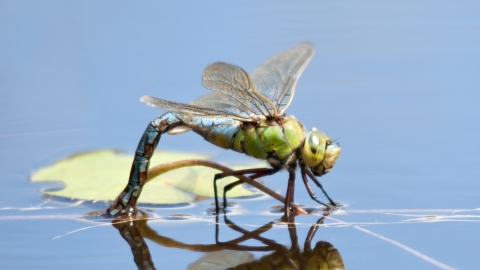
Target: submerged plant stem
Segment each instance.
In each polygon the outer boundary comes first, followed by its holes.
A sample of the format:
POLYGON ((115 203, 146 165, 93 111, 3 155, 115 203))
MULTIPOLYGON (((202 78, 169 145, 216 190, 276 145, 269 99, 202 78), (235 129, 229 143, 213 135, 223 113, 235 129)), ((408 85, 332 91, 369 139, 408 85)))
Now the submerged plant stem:
MULTIPOLYGON (((205 160, 195 159, 190 160, 184 160, 168 163, 162 164, 149 169, 148 174, 147 183, 156 177, 167 172, 184 167, 193 166, 203 166, 213 168, 223 172, 232 172, 233 170, 227 167, 211 161, 205 160)), ((253 180, 248 177, 242 175, 234 176, 244 182, 258 189, 285 204, 285 198, 279 194, 259 183, 253 180)), ((303 209, 292 202, 290 205, 297 213, 302 214, 307 214, 307 212, 303 209)))

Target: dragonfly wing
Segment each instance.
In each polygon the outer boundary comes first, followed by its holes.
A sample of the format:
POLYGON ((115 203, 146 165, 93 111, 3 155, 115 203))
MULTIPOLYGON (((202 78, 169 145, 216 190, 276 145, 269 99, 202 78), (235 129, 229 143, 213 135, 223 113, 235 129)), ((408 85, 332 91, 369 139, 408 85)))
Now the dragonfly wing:
POLYGON ((212 92, 202 96, 196 100, 188 104, 202 107, 214 109, 233 114, 242 117, 249 118, 256 114, 251 108, 239 102, 232 97, 228 95, 221 92, 212 92))
POLYGON ((246 71, 239 67, 227 63, 217 62, 206 67, 202 75, 202 83, 204 87, 223 93, 229 96, 234 100, 236 104, 241 104, 243 108, 247 108, 256 114, 271 115, 275 115, 276 111, 275 107, 271 101, 255 90, 252 80, 246 71))
POLYGON ((162 109, 166 111, 172 112, 180 115, 181 116, 203 118, 230 118, 241 121, 248 122, 254 121, 250 118, 238 115, 225 111, 215 109, 207 108, 195 105, 189 105, 160 99, 145 95, 140 98, 140 101, 150 106, 162 109))
POLYGON ((276 55, 275 55, 258 67, 251 75, 255 88, 262 94, 274 103, 279 113, 282 114, 289 105, 293 98, 297 81, 303 71, 308 64, 314 53, 314 49, 312 45, 308 43, 303 43, 298 46, 276 55))

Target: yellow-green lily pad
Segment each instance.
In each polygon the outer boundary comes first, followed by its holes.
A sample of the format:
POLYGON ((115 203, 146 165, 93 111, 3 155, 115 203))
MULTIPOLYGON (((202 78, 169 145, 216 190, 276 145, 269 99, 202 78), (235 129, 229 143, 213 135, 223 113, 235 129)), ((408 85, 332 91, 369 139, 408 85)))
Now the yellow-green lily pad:
MULTIPOLYGON (((128 155, 109 150, 101 150, 77 154, 56 162, 51 166, 40 169, 31 176, 31 180, 36 182, 45 181, 63 181, 66 185, 65 189, 44 192, 51 195, 84 200, 114 200, 126 185, 130 171, 133 155, 128 155)), ((194 200, 193 195, 199 195, 207 197, 213 197, 213 174, 220 172, 211 168, 196 166, 190 166, 171 171, 163 174, 150 181, 144 186, 143 191, 139 199, 138 203, 171 204, 186 203, 194 200)), ((163 151, 156 151, 151 160, 151 168, 159 164, 188 159, 207 159, 209 156, 189 153, 179 153, 163 151)), ((252 191, 239 185, 227 194, 231 197, 256 195, 260 192, 252 191)), ((223 190, 223 186, 235 180, 235 178, 220 180, 219 190, 223 190)), ((236 171, 241 167, 230 167, 236 171)))

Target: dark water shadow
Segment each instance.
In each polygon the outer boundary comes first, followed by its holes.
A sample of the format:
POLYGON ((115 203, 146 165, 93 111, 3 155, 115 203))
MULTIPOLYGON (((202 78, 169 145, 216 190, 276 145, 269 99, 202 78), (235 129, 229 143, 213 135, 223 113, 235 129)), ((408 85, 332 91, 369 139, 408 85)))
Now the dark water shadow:
POLYGON ((135 263, 139 269, 156 269, 153 262, 152 257, 145 239, 149 240, 159 245, 170 248, 174 248, 207 253, 198 260, 189 264, 189 269, 209 269, 209 265, 224 266, 217 269, 345 269, 343 261, 338 250, 331 244, 325 241, 316 242, 313 248, 311 242, 318 229, 323 223, 326 216, 324 216, 311 226, 305 240, 299 244, 295 222, 295 217, 288 218, 284 216, 279 220, 270 222, 251 231, 244 229, 228 219, 227 215, 217 216, 213 244, 187 244, 159 234, 147 224, 148 216, 144 214, 143 219, 131 220, 125 220, 119 219, 112 221, 112 225, 117 229, 124 240, 128 243, 131 248, 135 263), (287 247, 261 235, 271 229, 276 224, 285 224, 290 236, 291 246, 287 247), (219 241, 220 224, 242 234, 241 236, 228 241, 219 241), (270 253, 257 259, 249 252, 261 251, 270 253), (258 241, 258 245, 246 245, 242 243, 249 240, 258 241), (303 251, 299 246, 303 245, 303 251))

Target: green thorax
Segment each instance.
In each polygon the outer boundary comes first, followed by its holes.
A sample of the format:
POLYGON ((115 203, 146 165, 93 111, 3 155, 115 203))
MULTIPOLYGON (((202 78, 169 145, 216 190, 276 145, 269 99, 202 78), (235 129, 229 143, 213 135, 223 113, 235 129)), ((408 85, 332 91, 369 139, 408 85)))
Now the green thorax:
POLYGON ((264 120, 255 124, 247 123, 243 123, 235 137, 231 148, 237 152, 244 153, 250 156, 261 159, 265 159, 269 157, 274 157, 282 160, 286 158, 302 144, 305 137, 305 133, 302 124, 293 117, 287 116, 279 120, 264 120))

